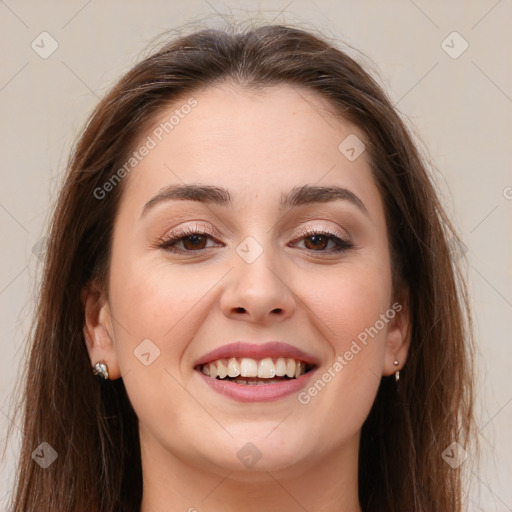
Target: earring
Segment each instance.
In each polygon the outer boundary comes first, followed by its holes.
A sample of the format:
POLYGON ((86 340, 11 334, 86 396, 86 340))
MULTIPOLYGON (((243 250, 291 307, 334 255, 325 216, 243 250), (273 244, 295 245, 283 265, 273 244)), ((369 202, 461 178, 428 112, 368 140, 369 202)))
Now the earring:
POLYGON ((93 368, 93 372, 94 376, 96 376, 98 380, 102 381, 103 380, 104 381, 109 379, 108 367, 106 363, 104 361, 100 361, 95 364, 93 368))
MULTIPOLYGON (((400 372, 398 369, 395 373, 395 381, 398 382, 399 380, 400 374, 399 376, 400 372)), ((400 361, 396 360, 392 363, 396 366, 398 366, 400 361)))

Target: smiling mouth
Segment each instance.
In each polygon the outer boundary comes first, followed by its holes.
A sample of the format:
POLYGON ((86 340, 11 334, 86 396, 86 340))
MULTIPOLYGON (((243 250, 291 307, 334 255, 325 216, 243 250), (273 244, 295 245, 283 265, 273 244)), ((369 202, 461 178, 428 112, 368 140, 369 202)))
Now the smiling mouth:
POLYGON ((296 379, 315 368, 313 364, 297 359, 280 357, 276 358, 267 357, 262 359, 244 358, 238 358, 220 359, 200 365, 195 368, 208 377, 244 385, 258 385, 273 384, 289 380, 296 379))

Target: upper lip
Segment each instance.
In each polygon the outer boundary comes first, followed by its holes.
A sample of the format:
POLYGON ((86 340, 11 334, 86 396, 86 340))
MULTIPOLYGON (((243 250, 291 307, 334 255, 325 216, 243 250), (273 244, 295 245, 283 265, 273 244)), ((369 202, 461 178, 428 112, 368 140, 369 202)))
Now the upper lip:
POLYGON ((240 358, 244 357, 256 359, 273 358, 291 358, 303 361, 312 365, 319 365, 318 359, 314 356, 292 345, 283 342, 275 341, 271 341, 263 343, 250 343, 238 341, 224 345, 205 354, 196 361, 194 366, 199 366, 219 359, 240 358))

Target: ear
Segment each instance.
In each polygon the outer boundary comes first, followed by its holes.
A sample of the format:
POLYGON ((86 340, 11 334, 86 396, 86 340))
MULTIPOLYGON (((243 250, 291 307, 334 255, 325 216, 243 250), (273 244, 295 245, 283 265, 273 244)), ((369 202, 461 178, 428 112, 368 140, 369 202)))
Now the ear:
POLYGON ((400 299, 394 302, 389 310, 395 312, 394 316, 389 322, 386 340, 385 354, 383 375, 388 376, 403 368, 407 359, 411 341, 411 319, 409 303, 409 295, 408 290, 400 294, 400 299), (399 361, 398 365, 394 365, 394 361, 399 361))
POLYGON ((86 346, 91 363, 92 368, 96 362, 103 361, 108 365, 109 379, 114 380, 120 377, 120 373, 115 344, 115 340, 110 308, 106 295, 96 283, 92 282, 85 285, 81 292, 81 300, 84 310, 84 323, 83 330, 86 346))

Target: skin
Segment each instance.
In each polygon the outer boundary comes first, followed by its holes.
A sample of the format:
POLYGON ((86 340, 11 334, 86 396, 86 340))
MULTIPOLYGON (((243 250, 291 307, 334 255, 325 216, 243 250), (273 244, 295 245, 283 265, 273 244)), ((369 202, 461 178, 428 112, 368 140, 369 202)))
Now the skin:
MULTIPOLYGON (((320 361, 319 376, 326 372, 360 334, 393 306, 391 266, 383 204, 365 153, 351 162, 337 148, 350 133, 365 141, 364 133, 354 126, 331 115, 327 100, 313 92, 281 84, 256 92, 226 83, 193 94, 199 104, 125 178, 123 194, 114 227, 109 292, 92 283, 83 293, 86 316, 84 331, 91 362, 106 360, 112 380, 122 377, 139 421, 144 482, 141 512, 180 511, 361 511, 356 487, 360 430, 376 396, 381 377, 391 375, 405 363, 410 340, 409 317, 406 304, 308 404, 300 404, 296 394, 271 402, 242 403, 223 396, 208 388, 193 368, 194 361, 210 350, 239 339, 259 344, 269 340, 285 341, 315 355, 320 361), (186 182, 228 187, 234 203, 229 207, 183 200, 157 204, 140 219, 144 205, 166 185, 186 182), (364 202, 368 215, 348 201, 312 204, 279 212, 280 194, 305 184, 345 187, 364 202), (216 229, 220 236, 208 237, 199 250, 180 241, 175 246, 189 253, 174 254, 157 246, 158 239, 186 226, 216 229), (301 237, 300 227, 333 231, 356 244, 350 251, 328 254, 335 242, 315 248, 310 237, 301 237), (264 252, 249 264, 234 250, 248 235, 257 240, 264 252), (159 348, 161 354, 146 367, 133 352, 147 338, 159 348), (245 467, 236 453, 250 441, 262 455, 253 467, 245 467)), ((156 126, 184 102, 173 105, 154 121, 156 126)), ((143 142, 150 132, 140 135, 143 142)))

